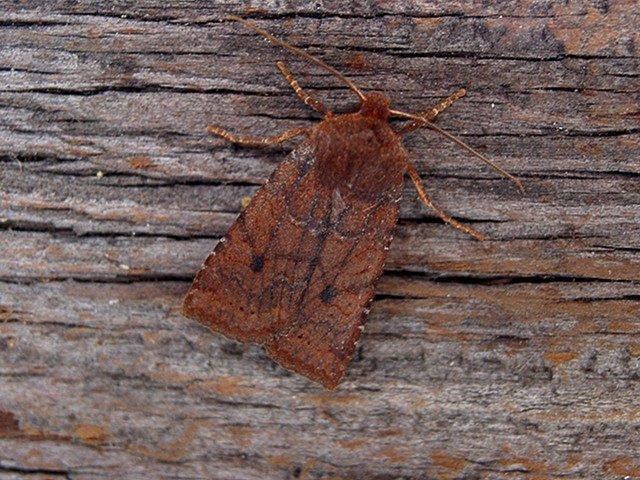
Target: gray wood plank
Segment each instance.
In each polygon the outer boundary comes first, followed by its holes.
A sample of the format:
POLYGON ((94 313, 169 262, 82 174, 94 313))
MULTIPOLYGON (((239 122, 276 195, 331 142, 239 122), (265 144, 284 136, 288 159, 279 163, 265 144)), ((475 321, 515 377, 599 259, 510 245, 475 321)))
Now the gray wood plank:
POLYGON ((640 478, 640 271, 639 12, 633 0, 574 2, 269 2, 266 7, 250 2, 71 2, 31 0, 0 5, 0 479, 196 478, 221 479, 436 479, 640 478), (421 207, 407 183, 398 228, 359 349, 341 388, 331 393, 275 365, 260 348, 219 337, 180 314, 180 302, 203 259, 292 145, 264 150, 235 148, 205 134, 207 124, 217 123, 241 133, 261 135, 320 120, 294 97, 274 66, 283 57, 305 88, 339 112, 356 107, 355 98, 334 79, 223 19, 228 12, 245 16, 341 69, 361 87, 386 91, 398 108, 420 111, 461 86, 469 94, 437 120, 525 181, 525 195, 431 131, 406 138, 406 146, 438 203, 491 238, 481 244, 450 229, 421 207))

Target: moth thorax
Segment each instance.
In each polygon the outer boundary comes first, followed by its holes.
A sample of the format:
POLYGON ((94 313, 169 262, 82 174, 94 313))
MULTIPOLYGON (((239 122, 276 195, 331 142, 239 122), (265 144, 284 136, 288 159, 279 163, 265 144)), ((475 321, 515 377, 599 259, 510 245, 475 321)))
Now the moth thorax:
POLYGON ((369 117, 374 117, 383 120, 387 120, 389 116, 389 110, 390 102, 388 97, 382 93, 378 92, 371 92, 364 97, 360 111, 361 115, 369 117))

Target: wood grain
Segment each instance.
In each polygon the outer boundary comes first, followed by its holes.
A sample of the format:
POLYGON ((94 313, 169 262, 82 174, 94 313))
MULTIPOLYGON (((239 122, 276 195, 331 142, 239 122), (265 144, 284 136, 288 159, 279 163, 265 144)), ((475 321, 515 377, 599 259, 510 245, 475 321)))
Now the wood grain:
POLYGON ((200 1, 72 2, 34 0, 0 5, 0 430, 0 479, 194 478, 223 479, 460 479, 640 478, 640 128, 638 7, 634 0, 567 2, 528 1, 490 2, 204 2, 200 1), (355 98, 332 78, 278 50, 237 25, 220 21, 228 12, 246 16, 344 71, 362 88, 386 90, 398 108, 418 111, 463 86, 470 92, 438 121, 526 181, 525 195, 431 132, 407 138, 407 147, 437 202, 491 237, 481 244, 442 224, 420 206, 407 183, 398 228, 360 348, 340 389, 332 394, 278 367, 259 349, 219 337, 180 315, 180 302, 203 259, 289 148, 265 150, 235 148, 205 134, 206 124, 217 123, 240 133, 267 134, 319 120, 293 96, 274 64, 283 57, 303 86, 339 112, 355 107, 355 98))

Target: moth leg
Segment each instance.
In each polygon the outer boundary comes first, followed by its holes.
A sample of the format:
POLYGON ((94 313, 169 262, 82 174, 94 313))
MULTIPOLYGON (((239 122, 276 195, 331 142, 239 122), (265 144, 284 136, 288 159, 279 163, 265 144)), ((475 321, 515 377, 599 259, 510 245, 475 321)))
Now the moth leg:
POLYGON ((292 138, 308 133, 309 129, 304 127, 297 127, 286 131, 278 135, 266 137, 261 137, 238 135, 232 133, 216 125, 209 125, 206 129, 207 132, 217 135, 232 143, 248 146, 270 146, 282 143, 292 138))
POLYGON ((445 222, 457 229, 469 235, 478 240, 485 240, 486 236, 476 230, 468 225, 458 221, 445 212, 443 209, 433 202, 426 192, 419 174, 415 168, 411 163, 408 163, 407 171, 413 182, 417 191, 419 197, 426 207, 431 209, 445 222))
POLYGON ((331 113, 325 105, 312 97, 301 88, 291 72, 284 64, 281 60, 275 63, 289 84, 296 94, 304 103, 323 115, 327 115, 331 113))
MULTIPOLYGON (((422 117, 427 121, 431 121, 436 118, 439 114, 466 95, 466 89, 460 89, 438 103, 435 106, 428 110, 420 113, 417 115, 422 117)), ((422 125, 418 122, 412 121, 404 125, 397 133, 402 134, 408 133, 417 129, 422 125)))
POLYGON ((432 120, 443 111, 452 105, 458 100, 466 95, 466 89, 460 89, 455 92, 439 102, 434 107, 427 111, 420 114, 420 116, 425 116, 428 120, 432 120))

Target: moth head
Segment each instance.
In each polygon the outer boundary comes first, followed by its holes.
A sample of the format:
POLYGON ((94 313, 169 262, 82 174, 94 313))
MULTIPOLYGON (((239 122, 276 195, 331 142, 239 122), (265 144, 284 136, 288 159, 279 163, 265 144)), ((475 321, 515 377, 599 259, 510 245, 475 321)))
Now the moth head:
POLYGON ((360 110, 360 114, 364 116, 377 118, 386 121, 390 115, 390 101, 387 96, 380 92, 372 92, 365 95, 360 110))

